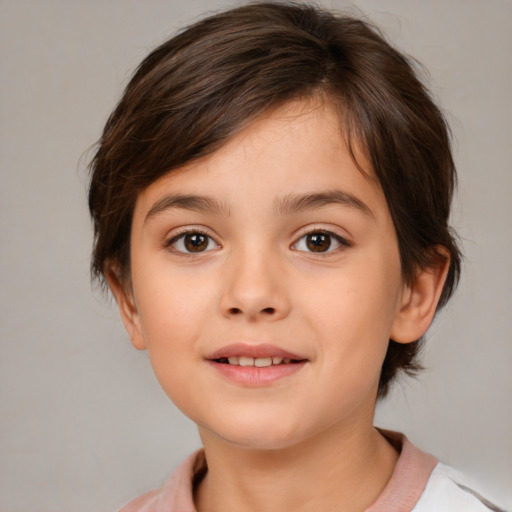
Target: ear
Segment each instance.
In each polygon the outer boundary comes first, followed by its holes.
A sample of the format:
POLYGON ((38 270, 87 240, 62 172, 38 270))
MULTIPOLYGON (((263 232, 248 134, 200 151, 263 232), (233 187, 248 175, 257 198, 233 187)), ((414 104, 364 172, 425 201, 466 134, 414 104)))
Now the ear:
POLYGON ((109 287, 116 300, 124 326, 130 337, 132 345, 139 350, 146 350, 146 345, 142 331, 140 319, 134 299, 132 290, 129 287, 120 277, 120 273, 116 267, 111 265, 105 273, 109 287))
POLYGON ((415 341, 424 335, 433 320, 449 269, 450 259, 448 252, 443 247, 436 247, 435 250, 439 255, 433 264, 427 268, 419 270, 412 285, 404 286, 400 307, 392 326, 391 339, 399 343, 407 343, 415 341))

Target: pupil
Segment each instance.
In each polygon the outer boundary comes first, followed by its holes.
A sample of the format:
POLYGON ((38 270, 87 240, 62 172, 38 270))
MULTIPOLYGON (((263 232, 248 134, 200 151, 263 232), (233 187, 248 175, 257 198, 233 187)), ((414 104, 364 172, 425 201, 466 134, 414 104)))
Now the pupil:
POLYGON ((207 236, 200 234, 189 234, 185 236, 184 244, 187 250, 191 252, 199 252, 205 250, 208 244, 207 236))
POLYGON ((307 242, 308 249, 314 252, 324 252, 328 250, 331 244, 330 236, 326 234, 319 233, 315 233, 307 236, 307 242))

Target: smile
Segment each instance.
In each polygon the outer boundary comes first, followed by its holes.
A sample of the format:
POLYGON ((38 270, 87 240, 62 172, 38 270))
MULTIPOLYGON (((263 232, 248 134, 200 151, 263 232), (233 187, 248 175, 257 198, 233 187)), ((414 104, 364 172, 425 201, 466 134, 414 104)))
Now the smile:
POLYGON ((228 364, 230 365, 247 367, 254 366, 260 368, 268 367, 272 366, 285 364, 289 364, 296 361, 289 358, 277 357, 278 356, 270 357, 255 357, 257 358, 246 356, 232 356, 217 359, 216 362, 223 364, 228 364))
POLYGON ((290 352, 274 345, 261 344, 255 345, 248 343, 239 343, 224 347, 209 355, 206 359, 213 369, 224 379, 234 384, 252 388, 257 387, 265 387, 298 373, 310 361, 301 355, 290 352))
POLYGON ((228 345, 223 347, 206 356, 206 359, 220 363, 241 366, 250 366, 265 367, 274 365, 287 364, 294 362, 303 361, 307 359, 306 357, 289 351, 278 346, 269 344, 256 344, 245 342, 228 345))

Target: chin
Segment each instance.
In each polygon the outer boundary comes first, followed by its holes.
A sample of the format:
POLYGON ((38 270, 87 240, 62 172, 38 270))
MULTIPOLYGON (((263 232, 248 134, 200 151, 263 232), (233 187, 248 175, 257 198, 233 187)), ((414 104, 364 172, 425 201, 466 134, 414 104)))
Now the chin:
POLYGON ((239 435, 235 436, 223 437, 222 440, 235 447, 247 450, 270 451, 274 451, 286 449, 297 444, 298 440, 294 437, 288 436, 289 437, 276 436, 268 432, 261 436, 261 433, 255 433, 252 437, 246 433, 242 436, 239 435))
MULTIPOLYGON (((258 421, 249 421, 245 422, 237 421, 230 422, 229 425, 217 425, 214 427, 207 425, 200 427, 200 431, 207 433, 208 436, 212 436, 230 445, 241 449, 252 450, 276 450, 285 449, 298 443, 303 440, 300 434, 298 425, 285 425, 278 419, 274 418, 269 422, 262 421, 260 417, 258 421)), ((201 436, 204 443, 204 437, 201 432, 201 436)))

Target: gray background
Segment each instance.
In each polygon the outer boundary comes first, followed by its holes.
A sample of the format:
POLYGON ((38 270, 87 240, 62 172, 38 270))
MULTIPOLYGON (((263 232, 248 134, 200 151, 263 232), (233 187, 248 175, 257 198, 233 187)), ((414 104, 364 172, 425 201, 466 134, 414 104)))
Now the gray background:
MULTIPOLYGON (((88 272, 91 232, 86 206, 86 165, 92 153, 88 152, 134 67, 151 48, 204 11, 229 6, 234 2, 143 0, 1 0, 1 46, 0 325, 0 511, 5 512, 71 512, 112 511, 134 495, 160 484, 178 462, 200 443, 193 425, 172 407, 152 375, 146 354, 133 350, 122 328, 116 310, 98 293, 91 293, 88 272)), ((405 431, 421 447, 473 475, 495 500, 512 508, 512 368, 511 183, 512 4, 510 0, 363 0, 352 4, 378 23, 397 45, 423 62, 430 71, 429 83, 450 119, 455 136, 455 155, 461 177, 453 221, 464 241, 466 259, 464 277, 455 299, 433 325, 425 355, 426 370, 418 381, 404 380, 378 409, 377 424, 405 431)), ((345 2, 325 1, 325 5, 344 8, 345 2)))

